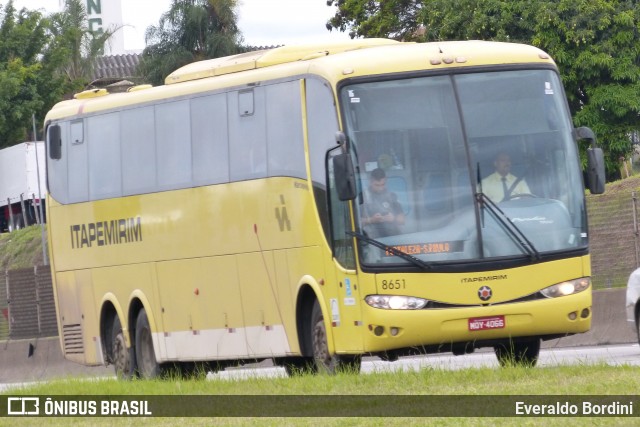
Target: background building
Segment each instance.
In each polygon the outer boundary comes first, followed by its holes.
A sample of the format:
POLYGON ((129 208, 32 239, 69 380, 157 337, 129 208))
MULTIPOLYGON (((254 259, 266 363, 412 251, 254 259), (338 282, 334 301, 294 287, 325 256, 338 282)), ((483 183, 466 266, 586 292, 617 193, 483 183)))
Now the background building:
MULTIPOLYGON (((125 53, 124 42, 124 37, 121 0, 85 0, 85 6, 88 17, 88 26, 90 30, 97 32, 103 32, 108 29, 112 30, 117 29, 105 48, 105 55, 117 55, 125 53)), ((60 2, 64 4, 63 0, 60 2)))
MULTIPOLYGON (((145 28, 136 28, 132 25, 125 25, 123 17, 122 0, 81 0, 84 6, 88 16, 88 20, 87 25, 91 30, 99 32, 109 29, 118 29, 112 37, 109 45, 105 50, 105 55, 116 55, 128 53, 135 53, 130 50, 125 50, 125 29, 141 34, 147 29, 145 28)), ((44 14, 48 14, 64 10, 65 0, 14 0, 14 7, 17 9, 26 8, 32 10, 41 10, 44 14)), ((146 3, 151 3, 151 0, 147 0, 144 7, 148 7, 146 3)))

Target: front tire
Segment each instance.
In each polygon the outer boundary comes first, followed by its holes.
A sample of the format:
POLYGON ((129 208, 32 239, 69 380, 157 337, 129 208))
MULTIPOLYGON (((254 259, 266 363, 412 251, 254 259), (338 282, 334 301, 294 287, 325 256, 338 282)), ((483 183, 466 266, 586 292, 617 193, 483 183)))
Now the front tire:
POLYGON ((136 324, 135 340, 136 344, 136 360, 139 374, 142 378, 149 379, 153 379, 159 377, 161 373, 161 368, 156 358, 153 346, 152 333, 145 310, 141 309, 137 317, 136 324))
POLYGON ((517 341, 510 341, 504 344, 495 345, 494 350, 497 357, 498 361, 502 367, 509 366, 515 366, 534 367, 537 363, 541 345, 540 339, 536 338, 537 339, 532 339, 517 341))
POLYGON ((328 337, 322 312, 318 301, 316 300, 312 309, 311 324, 311 340, 314 364, 317 372, 332 375, 341 372, 359 373, 361 366, 361 355, 349 356, 341 356, 329 353, 328 342, 328 337))

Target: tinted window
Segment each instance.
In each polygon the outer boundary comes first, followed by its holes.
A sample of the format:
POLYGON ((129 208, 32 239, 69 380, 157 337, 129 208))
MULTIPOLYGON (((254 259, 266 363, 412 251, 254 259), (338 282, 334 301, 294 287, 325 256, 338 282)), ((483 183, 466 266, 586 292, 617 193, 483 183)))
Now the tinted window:
POLYGON ((126 111, 121 114, 122 136, 121 142, 122 156, 122 173, 124 195, 128 195, 156 191, 156 153, 154 137, 154 107, 145 107, 126 111))
POLYGON ((221 183, 229 181, 229 158, 227 116, 227 94, 218 94, 191 100, 191 115, 193 178, 195 184, 221 183))
POLYGON ((302 132, 302 123, 300 85, 298 81, 266 86, 267 96, 267 130, 268 152, 268 176, 293 176, 303 178, 307 175, 304 160, 304 144, 302 132))
POLYGON ((191 159, 190 108, 189 101, 184 101, 167 103, 156 106, 156 136, 158 180, 159 189, 163 189, 184 187, 191 182, 191 159))
POLYGON ((89 146, 89 176, 90 196, 91 200, 120 196, 122 192, 121 157, 120 136, 120 113, 113 113, 92 117, 87 120, 87 138, 89 146))

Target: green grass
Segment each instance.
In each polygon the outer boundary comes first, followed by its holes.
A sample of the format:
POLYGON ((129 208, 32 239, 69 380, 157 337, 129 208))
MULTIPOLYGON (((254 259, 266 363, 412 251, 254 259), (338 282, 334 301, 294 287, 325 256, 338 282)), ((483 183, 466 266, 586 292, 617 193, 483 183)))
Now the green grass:
MULTIPOLYGON (((170 395, 174 396, 195 395, 288 395, 292 396, 325 395, 336 396, 333 405, 347 405, 349 401, 340 400, 341 395, 369 395, 373 406, 379 404, 386 396, 413 395, 557 395, 560 402, 568 395, 634 395, 640 388, 640 367, 624 366, 613 367, 602 364, 535 368, 509 367, 499 369, 487 368, 454 370, 426 369, 404 372, 388 372, 362 375, 344 374, 333 376, 299 376, 288 378, 251 378, 243 380, 186 380, 175 378, 155 381, 135 380, 126 382, 109 379, 91 381, 75 379, 60 380, 5 392, 4 395, 37 395, 41 396, 64 395, 170 395)), ((581 418, 497 418, 468 417, 460 418, 366 418, 362 417, 330 418, 152 418, 94 418, 0 419, 0 425, 34 425, 33 421, 52 426, 81 425, 223 425, 300 425, 311 426, 320 425, 353 426, 359 425, 400 426, 423 425, 428 422, 438 425, 452 426, 463 425, 479 426, 562 425, 570 424, 587 425, 635 425, 634 418, 605 417, 581 418)))
POLYGON ((34 266, 43 264, 42 243, 42 228, 38 225, 34 225, 8 233, 4 233, 0 234, 0 270, 11 269, 29 268, 34 266))

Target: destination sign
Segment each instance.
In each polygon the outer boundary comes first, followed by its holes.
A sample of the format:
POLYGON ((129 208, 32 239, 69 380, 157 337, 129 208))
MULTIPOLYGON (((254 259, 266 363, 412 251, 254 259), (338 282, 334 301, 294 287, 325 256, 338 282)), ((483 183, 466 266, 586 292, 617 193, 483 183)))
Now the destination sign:
MULTIPOLYGON (((393 245, 389 247, 410 255, 435 254, 443 253, 460 252, 464 249, 464 241, 452 241, 450 242, 443 242, 421 243, 401 245, 393 245)), ((390 250, 385 250, 385 256, 394 256, 394 253, 390 250)))

